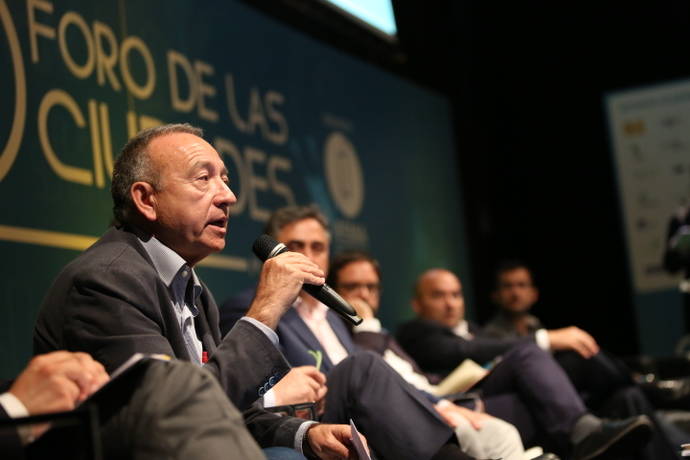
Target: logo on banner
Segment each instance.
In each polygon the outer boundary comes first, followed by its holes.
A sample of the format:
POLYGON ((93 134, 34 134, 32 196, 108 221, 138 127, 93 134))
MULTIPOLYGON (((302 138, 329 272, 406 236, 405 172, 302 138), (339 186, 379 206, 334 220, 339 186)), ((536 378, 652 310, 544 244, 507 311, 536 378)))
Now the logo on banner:
POLYGON ((362 169, 358 157, 352 144, 341 132, 334 132, 326 139, 324 151, 325 161, 325 174, 328 185, 329 191, 337 207, 345 217, 352 219, 358 216, 361 211, 364 199, 364 189, 362 169))

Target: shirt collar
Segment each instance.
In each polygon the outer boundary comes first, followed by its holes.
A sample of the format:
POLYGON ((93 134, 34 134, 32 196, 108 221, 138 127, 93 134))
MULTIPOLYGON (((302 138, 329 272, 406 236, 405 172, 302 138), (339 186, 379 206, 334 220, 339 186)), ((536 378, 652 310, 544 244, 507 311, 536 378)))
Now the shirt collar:
POLYGON ((314 308, 308 308, 306 301, 305 303, 299 295, 293 303, 293 308, 295 308, 299 315, 303 318, 320 321, 326 318, 328 307, 319 301, 314 308))
POLYGON ((467 321, 463 319, 456 326, 452 328, 453 333, 458 336, 466 339, 470 340, 474 337, 469 331, 469 325, 467 321))
POLYGON ((202 288, 201 284, 194 270, 188 266, 185 260, 173 250, 152 236, 147 242, 139 238, 142 245, 151 259, 156 270, 160 278, 169 289, 177 276, 182 274, 186 270, 190 270, 193 281, 193 292, 195 300, 201 294, 202 288))

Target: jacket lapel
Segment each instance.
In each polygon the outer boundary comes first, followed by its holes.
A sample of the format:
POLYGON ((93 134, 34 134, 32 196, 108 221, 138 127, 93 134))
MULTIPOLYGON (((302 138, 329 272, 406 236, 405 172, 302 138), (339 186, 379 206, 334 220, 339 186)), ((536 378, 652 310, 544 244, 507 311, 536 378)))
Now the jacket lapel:
POLYGON ((199 313, 195 319, 195 329, 198 337, 202 343, 203 350, 209 352, 209 355, 213 353, 221 340, 220 333, 218 327, 218 310, 207 286, 202 281, 202 292, 197 302, 197 306, 199 313))
POLYGON ((282 318, 280 327, 285 327, 291 329, 294 334, 298 339, 306 350, 321 351, 323 358, 321 370, 323 372, 328 372, 333 366, 325 351, 318 340, 294 308, 290 308, 282 318))
POLYGON ((345 323, 336 313, 329 309, 326 316, 327 320, 340 342, 350 355, 356 351, 355 345, 345 323))

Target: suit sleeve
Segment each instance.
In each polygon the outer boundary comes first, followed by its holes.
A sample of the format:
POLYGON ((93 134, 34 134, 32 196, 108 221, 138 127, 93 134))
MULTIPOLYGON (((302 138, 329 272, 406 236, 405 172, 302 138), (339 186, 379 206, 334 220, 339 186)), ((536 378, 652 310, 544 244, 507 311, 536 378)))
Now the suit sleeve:
POLYGON ((220 331, 223 337, 232 329, 239 319, 245 315, 249 308, 255 294, 255 288, 253 287, 244 290, 237 295, 226 300, 219 308, 219 319, 220 331))
POLYGON ((424 322, 418 321, 413 324, 406 325, 399 330, 398 340, 405 349, 426 372, 437 372, 445 374, 449 373, 465 359, 471 359, 481 365, 495 358, 515 345, 524 341, 534 341, 530 338, 517 340, 507 339, 495 339, 484 337, 478 337, 472 340, 467 340, 457 336, 445 328, 424 322))
POLYGON ((510 336, 511 332, 506 329, 496 322, 491 321, 485 325, 482 330, 482 334, 486 337, 493 338, 498 338, 496 339, 504 338, 510 336))
POLYGON ((372 351, 380 355, 383 355, 388 347, 388 344, 390 336, 379 332, 364 331, 362 332, 357 332, 353 333, 353 342, 359 347, 363 349, 372 351))
POLYGON ((494 359, 507 351, 519 343, 526 342, 535 342, 533 337, 521 339, 497 339, 485 337, 478 337, 472 340, 467 340, 459 338, 457 346, 460 355, 465 355, 479 364, 483 364, 494 359))
POLYGON ((245 410, 255 401, 259 398, 288 372, 290 367, 284 357, 263 332, 249 322, 239 320, 225 337, 208 362, 204 367, 215 375, 230 398, 240 410, 245 410))
POLYGON ((253 437, 262 448, 276 446, 280 446, 293 448, 295 443, 295 438, 298 428, 307 421, 303 419, 278 415, 260 408, 257 402, 248 409, 243 412, 244 419, 248 429, 253 437))
MULTIPOLYGON (((169 336, 181 335, 180 331, 166 330, 165 314, 174 315, 173 311, 167 312, 160 307, 159 288, 157 283, 147 282, 148 277, 136 276, 137 270, 112 269, 105 272, 94 272, 82 274, 76 277, 67 291, 63 312, 65 314, 63 344, 68 350, 87 352, 104 365, 107 371, 111 373, 135 352, 163 354, 188 360, 188 356, 181 356, 172 349, 169 336)), ((40 352, 52 350, 34 350, 40 352)))

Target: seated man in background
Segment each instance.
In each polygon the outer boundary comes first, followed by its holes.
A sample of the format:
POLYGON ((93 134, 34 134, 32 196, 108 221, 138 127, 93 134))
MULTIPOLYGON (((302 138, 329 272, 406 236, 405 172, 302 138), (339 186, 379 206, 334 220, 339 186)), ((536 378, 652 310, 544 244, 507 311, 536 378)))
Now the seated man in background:
MULTIPOLYGON (((553 401, 549 403, 526 404, 531 411, 547 409, 545 413, 538 414, 535 418, 546 430, 563 429, 567 432, 568 419, 552 414, 551 409, 562 403, 584 408, 584 404, 567 376, 551 355, 536 345, 534 336, 511 339, 499 339, 482 336, 479 330, 464 319, 464 302, 460 280, 451 272, 441 269, 432 269, 421 274, 416 283, 412 305, 418 316, 400 327, 397 336, 400 343, 425 371, 446 375, 458 366, 464 359, 471 359, 480 364, 492 361, 497 364, 479 386, 485 396, 501 394, 507 391, 518 391, 525 401, 553 401)), ((675 451, 660 433, 656 432, 645 458, 676 458, 675 451)), ((520 422, 512 422, 520 429, 520 422)), ((641 412, 648 412, 646 405, 641 412)), ((640 413, 634 407, 632 413, 640 413)), ((618 412, 617 417, 625 415, 618 412)))
MULTIPOLYGON (((436 386, 431 383, 414 361, 402 349, 395 339, 384 329, 376 316, 380 303, 380 264, 368 254, 358 251, 351 251, 338 254, 333 259, 328 271, 327 284, 332 287, 352 305, 363 319, 362 323, 352 328, 354 342, 361 348, 373 351, 378 354, 409 383, 424 392, 437 395, 436 386)), ((456 405, 446 399, 437 399, 435 408, 455 430, 461 446, 465 452, 477 458, 502 458, 506 460, 522 460, 526 458, 520 437, 514 426, 480 411, 475 406, 475 410, 456 405)))
MULTIPOLYGON (((554 351, 554 357, 564 370, 583 397, 588 407, 606 416, 636 413, 646 413, 663 426, 663 433, 677 445, 687 442, 689 435, 654 413, 654 409, 642 390, 633 383, 630 370, 616 357, 601 350, 592 356, 579 350, 592 348, 590 344, 596 344, 595 339, 585 331, 575 327, 562 329, 571 332, 575 346, 574 350, 554 351)), ((547 337, 555 331, 547 331, 537 317, 531 314, 532 309, 540 297, 532 272, 525 263, 515 260, 502 262, 496 270, 495 283, 492 299, 499 309, 493 318, 484 327, 481 334, 489 337, 512 340, 523 337, 537 336, 546 332, 547 337)))
POLYGON ((502 263, 496 274, 496 285, 492 297, 494 301, 499 307, 498 313, 484 328, 484 334, 492 337, 507 338, 534 336, 535 341, 545 350, 562 351, 572 351, 587 359, 598 354, 600 350, 596 340, 587 332, 574 326, 549 330, 545 329, 537 318, 528 313, 531 308, 538 299, 539 293, 533 282, 531 273, 525 265, 516 261, 510 261, 502 263))
MULTIPOLYGON (((539 291, 534 282, 531 271, 523 262, 510 260, 501 262, 495 273, 495 283, 491 298, 498 309, 495 315, 484 325, 484 333, 497 338, 506 338, 523 337, 536 334, 540 330, 546 331, 539 319, 530 313, 539 298, 539 291)), ((586 350, 586 354, 590 355, 590 349, 598 348, 595 340, 583 330, 583 346, 586 350)))
POLYGON ((496 272, 494 290, 491 297, 499 309, 495 315, 478 334, 499 339, 515 339, 523 337, 533 337, 545 350, 554 350, 554 357, 564 369, 577 388, 585 397, 590 407, 597 409, 618 389, 631 386, 633 382, 627 369, 619 360, 601 351, 595 339, 588 333, 574 326, 562 329, 550 330, 545 329, 538 318, 530 313, 539 297, 539 291, 535 285, 531 271, 524 263, 517 261, 507 261, 500 264, 496 272), (553 345, 551 338, 561 335, 568 338, 567 342, 562 340, 553 345))
MULTIPOLYGON (((264 458, 259 447, 245 428, 241 415, 224 394, 212 375, 197 366, 185 362, 152 360, 141 373, 126 382, 112 382, 116 387, 121 383, 132 386, 126 389, 120 388, 108 394, 108 408, 98 406, 101 419, 108 417, 100 428, 104 458, 153 459, 229 459, 264 458), (230 451, 236 456, 228 457, 230 451)), ((102 365, 86 354, 57 351, 35 357, 14 382, 5 382, 0 388, 10 387, 0 395, 0 419, 14 418, 73 410, 110 379, 102 365)), ((65 459, 84 457, 89 451, 81 436, 73 436, 62 427, 51 430, 48 423, 6 428, 0 432, 0 448, 4 459, 40 458, 65 459)))
POLYGON ((322 284, 325 279, 321 269, 301 254, 282 254, 264 263, 255 301, 247 313, 225 337, 221 338, 218 326, 218 309, 212 295, 194 273, 194 266, 209 255, 224 249, 230 206, 237 200, 228 184, 228 172, 218 152, 202 138, 202 131, 187 124, 172 124, 144 130, 128 141, 114 166, 111 189, 116 227, 110 228, 99 240, 70 263, 60 273, 44 299, 34 330, 34 352, 41 353, 62 349, 88 352, 111 372, 136 352, 169 355, 201 366, 216 377, 226 395, 244 413, 247 426, 261 447, 281 446, 310 451, 320 457, 336 456, 345 457, 353 450, 350 426, 345 424, 318 424, 297 418, 270 413, 253 403, 269 388, 281 388, 280 379, 291 369, 279 350, 274 329, 285 310, 290 307, 304 283, 322 284))

